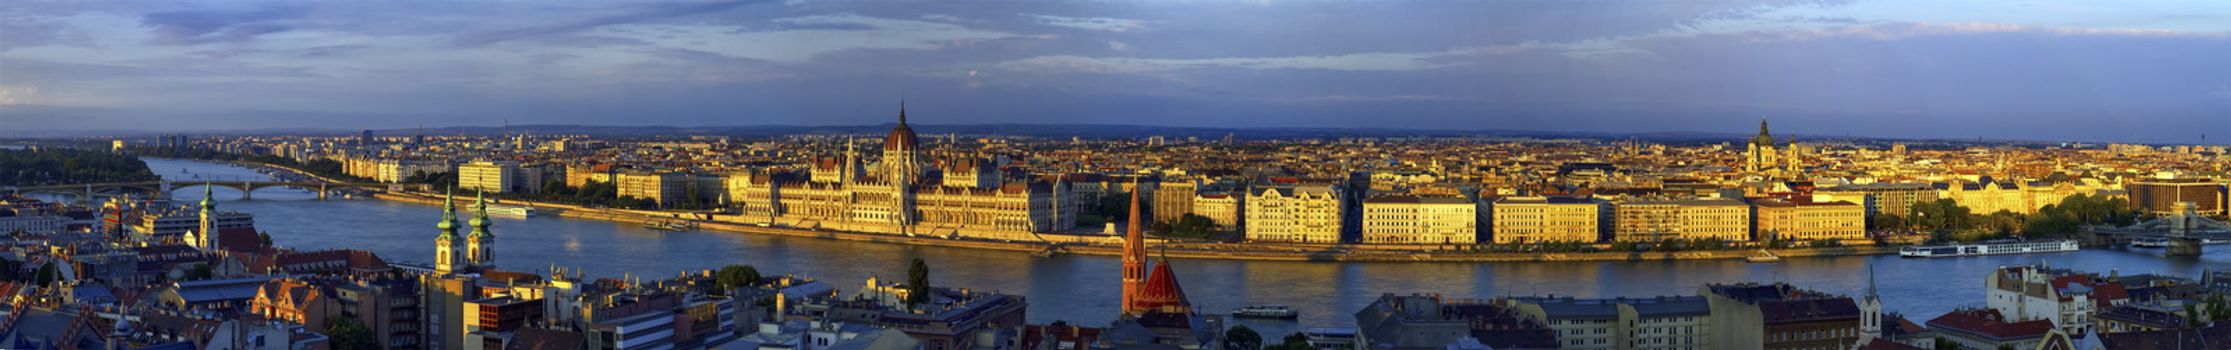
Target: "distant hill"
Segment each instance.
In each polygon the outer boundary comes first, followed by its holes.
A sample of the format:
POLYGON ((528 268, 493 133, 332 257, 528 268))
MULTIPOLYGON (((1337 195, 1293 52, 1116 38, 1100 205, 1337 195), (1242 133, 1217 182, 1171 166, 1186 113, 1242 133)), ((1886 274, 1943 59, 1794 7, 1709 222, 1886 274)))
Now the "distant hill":
MULTIPOLYGON (((1349 137, 1487 137, 1616 140, 1635 140, 1662 143, 1700 143, 1739 142, 1750 137, 1750 133, 1729 133, 1682 131, 1631 133, 1486 129, 1472 130, 1369 128, 1227 128, 1092 124, 911 124, 918 133, 931 138, 953 133, 964 137, 986 135, 1056 138, 1082 137, 1087 139, 1165 137, 1177 140, 1193 137, 1205 140, 1217 140, 1229 134, 1238 139, 1338 138, 1349 137)), ((796 125, 703 126, 516 125, 505 127, 472 126, 417 129, 373 129, 374 135, 467 135, 486 136, 523 133, 546 135, 587 135, 605 137, 642 137, 696 135, 742 137, 746 138, 804 134, 853 134, 865 137, 879 137, 890 130, 894 123, 869 125, 800 126, 796 125)), ((0 130, 0 138, 88 138, 150 136, 166 132, 123 130, 100 130, 10 131, 0 130)), ((1789 135, 1777 134, 1777 138, 1792 137, 1802 140, 1834 140, 1864 143, 1875 142, 1908 141, 1920 144, 2043 144, 2052 142, 2017 140, 1929 140, 1795 134, 1789 135)), ((288 128, 180 132, 192 135, 356 135, 363 130, 288 128)))

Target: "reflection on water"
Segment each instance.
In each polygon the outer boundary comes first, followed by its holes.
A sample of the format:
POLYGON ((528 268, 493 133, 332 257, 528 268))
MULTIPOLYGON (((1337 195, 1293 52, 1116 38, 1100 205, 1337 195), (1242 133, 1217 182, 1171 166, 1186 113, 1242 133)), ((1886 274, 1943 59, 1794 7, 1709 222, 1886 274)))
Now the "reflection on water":
MULTIPOLYGON (((1547 295, 1601 297, 1693 294, 1706 283, 1787 281, 1811 289, 1856 295, 1865 289, 1868 266, 1875 267, 1887 308, 1926 319, 1961 306, 1981 306, 1984 301, 1982 278, 1995 266, 2044 262, 2054 266, 2124 274, 2153 273, 2194 276, 2204 268, 2231 269, 2231 246, 2214 246, 2201 258, 2164 258, 2155 250, 2094 250, 2059 254, 1939 259, 1905 259, 1889 256, 1790 259, 1783 263, 1757 264, 1734 261, 1518 263, 1334 263, 1177 260, 1174 269, 1192 300, 1203 312, 1223 312, 1246 305, 1283 304, 1302 311, 1301 325, 1353 327, 1352 313, 1381 294, 1437 293, 1452 297, 1483 298, 1500 295, 1547 295)), ((1041 323, 1063 320, 1085 324, 1105 324, 1117 312, 1120 261, 1112 257, 1080 256, 1033 257, 1029 254, 706 232, 665 232, 628 224, 556 218, 493 218, 498 264, 511 269, 539 271, 552 265, 578 267, 593 276, 614 277, 626 273, 654 277, 748 263, 767 273, 793 272, 822 279, 850 293, 868 276, 900 277, 911 259, 920 257, 932 265, 936 284, 1023 295, 1031 300, 1030 321, 1041 323)), ((429 262, 440 207, 367 200, 315 200, 311 194, 297 189, 258 189, 252 201, 240 201, 236 190, 217 188, 221 208, 256 213, 259 228, 272 234, 277 244, 304 249, 350 248, 371 250, 392 261, 429 262)), ((203 176, 249 179, 260 175, 243 168, 149 158, 150 166, 166 177, 176 177, 181 167, 203 176)), ((1269 336, 1295 331, 1294 322, 1239 320, 1269 336)), ((198 200, 200 192, 177 191, 180 200, 198 200)))

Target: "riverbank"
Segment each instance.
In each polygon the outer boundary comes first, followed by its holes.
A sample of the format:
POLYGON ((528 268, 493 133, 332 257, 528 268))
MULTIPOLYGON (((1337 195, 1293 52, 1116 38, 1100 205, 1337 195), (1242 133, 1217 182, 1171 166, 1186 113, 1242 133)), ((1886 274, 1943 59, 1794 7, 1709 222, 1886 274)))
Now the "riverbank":
MULTIPOLYGON (((1173 258, 1263 261, 1370 262, 1566 262, 1613 261, 1739 260, 1767 254, 1780 258, 1877 255, 1896 253, 1897 247, 1856 246, 1824 248, 1658 252, 1493 253, 1488 252, 1387 250, 1355 245, 1315 245, 1200 243, 1156 241, 1156 254, 1173 258)), ((531 206, 561 217, 640 224, 650 224, 687 220, 702 230, 861 242, 949 247, 1042 254, 1047 253, 1111 256, 1120 256, 1121 248, 1111 236, 1107 244, 1052 244, 1041 242, 1001 241, 775 227, 685 217, 700 214, 584 207, 562 204, 509 200, 502 204, 531 206)), ((440 206, 440 198, 409 193, 380 192, 372 195, 374 199, 440 206)))

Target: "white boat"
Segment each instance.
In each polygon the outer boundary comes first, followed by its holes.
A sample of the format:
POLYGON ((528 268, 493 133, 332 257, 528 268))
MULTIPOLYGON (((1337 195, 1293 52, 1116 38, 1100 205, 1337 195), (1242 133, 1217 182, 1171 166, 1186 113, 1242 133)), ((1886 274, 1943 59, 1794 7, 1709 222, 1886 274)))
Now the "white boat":
POLYGON ((2057 240, 2035 241, 2004 240, 1975 243, 1959 243, 1931 246, 1908 246, 1900 249, 1900 255, 1906 257, 1919 257, 1923 258, 1989 255, 2070 252, 2079 250, 2081 246, 2074 240, 2057 240))
POLYGON ((529 218, 540 214, 535 208, 522 206, 491 206, 488 210, 488 214, 499 216, 522 218, 529 218))
POLYGON ((1236 318, 1260 318, 1283 319, 1291 319, 1298 318, 1298 311, 1286 306, 1278 305, 1261 305, 1244 307, 1235 310, 1231 314, 1236 318))

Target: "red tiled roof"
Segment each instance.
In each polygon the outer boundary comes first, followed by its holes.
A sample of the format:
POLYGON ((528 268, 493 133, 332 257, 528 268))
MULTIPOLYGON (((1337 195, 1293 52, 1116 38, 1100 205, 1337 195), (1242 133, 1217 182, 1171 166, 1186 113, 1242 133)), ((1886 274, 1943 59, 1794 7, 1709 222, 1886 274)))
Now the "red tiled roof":
POLYGON ((2016 339, 2038 337, 2046 335, 2054 328, 2050 320, 2037 320, 2014 322, 2009 322, 1998 311, 1990 309, 1970 309, 1954 311, 1938 317, 1927 322, 1931 328, 1955 330, 2000 339, 2016 339))
POLYGON ((1139 297, 1135 302, 1140 310, 1158 310, 1173 307, 1185 309, 1190 309, 1190 304, 1166 259, 1156 265, 1155 269, 1151 272, 1145 284, 1141 289, 1139 297))
POLYGON ((237 227, 217 230, 216 237, 219 241, 219 249, 228 251, 241 252, 253 252, 260 251, 267 247, 262 240, 261 235, 252 227, 237 227))
POLYGON ((1927 350, 1922 348, 1905 344, 1899 343, 1884 339, 1877 338, 1866 344, 1856 349, 1861 350, 1927 350))

